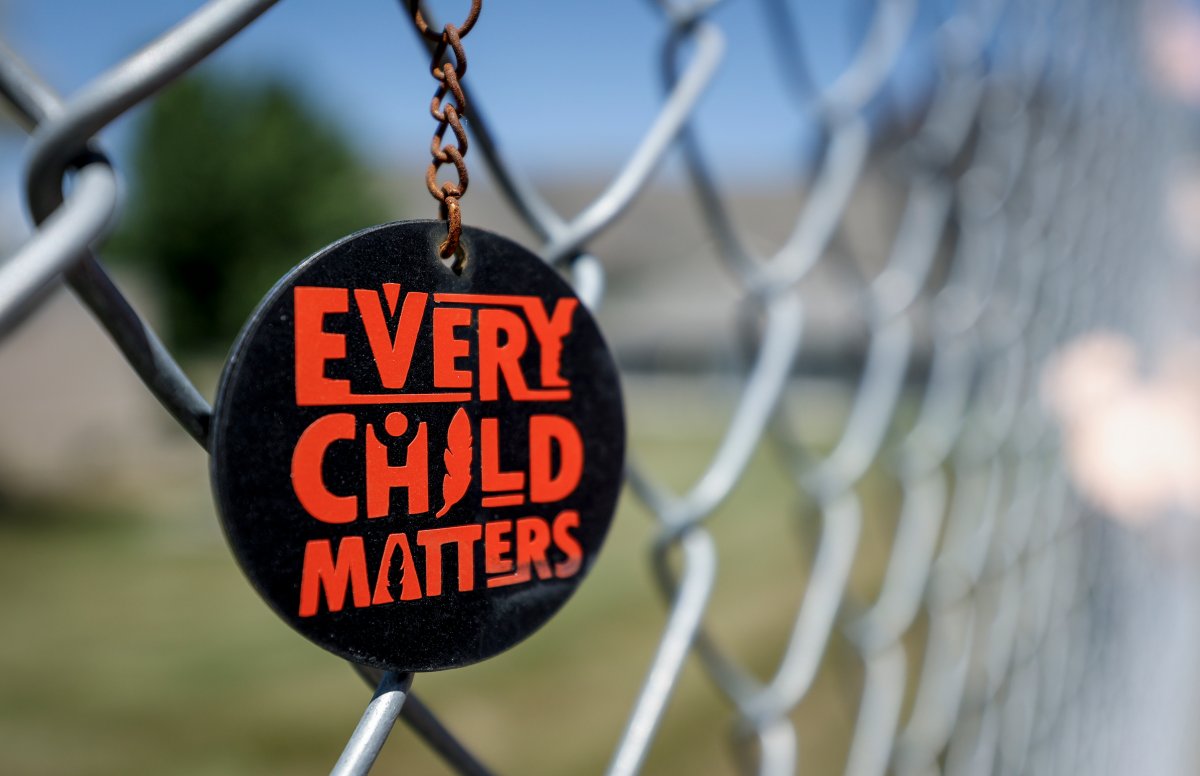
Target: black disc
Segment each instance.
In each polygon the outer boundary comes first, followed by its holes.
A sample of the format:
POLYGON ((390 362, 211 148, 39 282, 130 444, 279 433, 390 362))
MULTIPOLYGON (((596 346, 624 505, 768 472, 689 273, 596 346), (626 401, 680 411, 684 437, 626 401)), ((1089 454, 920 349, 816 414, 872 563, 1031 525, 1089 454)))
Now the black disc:
POLYGON ((440 221, 410 221, 378 226, 345 238, 312 256, 275 284, 235 342, 218 389, 210 445, 214 491, 227 539, 250 582, 281 617, 313 642, 354 662, 403 671, 428 671, 470 664, 499 653, 531 634, 558 610, 590 569, 610 525, 621 483, 626 431, 617 371, 594 321, 566 283, 537 257, 505 238, 464 227, 465 264, 458 272, 441 263, 436 253, 447 227, 440 221))

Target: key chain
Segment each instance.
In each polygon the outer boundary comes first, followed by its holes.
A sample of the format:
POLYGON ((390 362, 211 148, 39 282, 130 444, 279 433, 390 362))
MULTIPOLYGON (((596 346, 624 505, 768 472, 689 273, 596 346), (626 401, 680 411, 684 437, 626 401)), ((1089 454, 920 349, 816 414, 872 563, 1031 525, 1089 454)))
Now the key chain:
POLYGON ((223 529, 236 559, 258 593, 293 628, 323 648, 358 663, 398 671, 430 671, 475 663, 510 648, 547 622, 579 585, 597 556, 613 516, 621 482, 625 443, 624 413, 616 366, 591 315, 559 275, 530 251, 498 235, 462 225, 460 201, 467 189, 463 40, 479 18, 481 1, 474 0, 466 21, 434 33, 413 5, 414 19, 423 36, 437 41, 432 70, 439 83, 430 109, 437 123, 426 182, 440 209, 441 220, 395 222, 362 230, 318 251, 278 281, 253 313, 234 345, 217 389, 210 446, 212 483, 223 529), (458 181, 437 184, 438 171, 449 164, 458 181))

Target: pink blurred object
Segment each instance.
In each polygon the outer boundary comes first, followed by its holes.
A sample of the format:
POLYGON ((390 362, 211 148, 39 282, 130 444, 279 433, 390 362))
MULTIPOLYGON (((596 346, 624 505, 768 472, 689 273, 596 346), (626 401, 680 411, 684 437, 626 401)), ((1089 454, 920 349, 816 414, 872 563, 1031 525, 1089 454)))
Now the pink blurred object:
POLYGON ((1145 54, 1151 80, 1172 98, 1189 105, 1200 107, 1200 11, 1170 0, 1152 0, 1147 3, 1144 30, 1145 54))
POLYGON ((1048 364, 1043 374, 1043 395, 1051 411, 1058 417, 1064 432, 1064 450, 1069 471, 1079 489, 1094 504, 1125 523, 1142 524, 1179 509, 1200 517, 1200 351, 1193 344, 1170 351, 1157 372, 1144 376, 1138 372, 1138 354, 1133 342, 1120 334, 1098 332, 1072 341, 1048 364))

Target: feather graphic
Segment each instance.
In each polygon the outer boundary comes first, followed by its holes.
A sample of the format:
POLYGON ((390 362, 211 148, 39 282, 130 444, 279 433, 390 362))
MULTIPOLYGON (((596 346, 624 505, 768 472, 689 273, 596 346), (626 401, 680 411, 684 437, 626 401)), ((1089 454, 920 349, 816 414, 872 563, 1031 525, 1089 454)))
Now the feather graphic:
POLYGON ((447 446, 443 457, 446 469, 443 482, 443 496, 444 504, 436 514, 438 518, 444 516, 452 506, 462 499, 466 492, 471 480, 471 467, 473 455, 473 437, 469 419, 464 408, 459 408, 449 426, 447 434, 447 446))

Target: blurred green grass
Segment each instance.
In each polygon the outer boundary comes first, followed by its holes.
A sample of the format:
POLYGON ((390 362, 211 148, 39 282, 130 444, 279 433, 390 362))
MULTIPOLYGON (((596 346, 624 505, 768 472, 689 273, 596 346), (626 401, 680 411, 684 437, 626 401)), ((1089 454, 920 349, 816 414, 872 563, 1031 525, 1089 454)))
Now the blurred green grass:
MULTIPOLYGON (((55 502, 15 500, 0 504, 0 623, 0 774, 252 773, 325 773, 336 759, 371 693, 347 666, 303 640, 275 618, 249 588, 224 545, 207 493, 206 471, 198 464, 194 480, 146 483, 145 496, 55 502)), ((652 581, 648 557, 654 523, 626 491, 610 539, 593 572, 559 616, 528 641, 482 665, 417 677, 414 687, 424 700, 484 761, 501 772, 535 774, 599 772, 611 756, 665 623, 666 608, 652 581)), ((761 449, 730 499, 710 521, 721 555, 710 620, 713 635, 763 678, 780 656, 802 596, 821 522, 811 506, 801 501, 780 461, 761 449)), ((703 470, 729 413, 729 403, 709 398, 685 401, 634 392, 630 396, 631 449, 659 479, 682 489, 703 470)), ((733 773, 730 743, 732 712, 691 658, 649 757, 647 773, 733 773)), ((816 684, 793 716, 800 731, 800 760, 810 772, 836 772, 844 760, 862 681, 861 659, 835 635, 816 684)), ((887 478, 875 471, 859 488, 868 516, 851 586, 866 601, 878 587, 890 546, 897 492, 887 478)), ((439 773, 448 770, 401 724, 381 755, 376 773, 439 773)), ((837 412, 826 406, 805 411, 837 412)))

